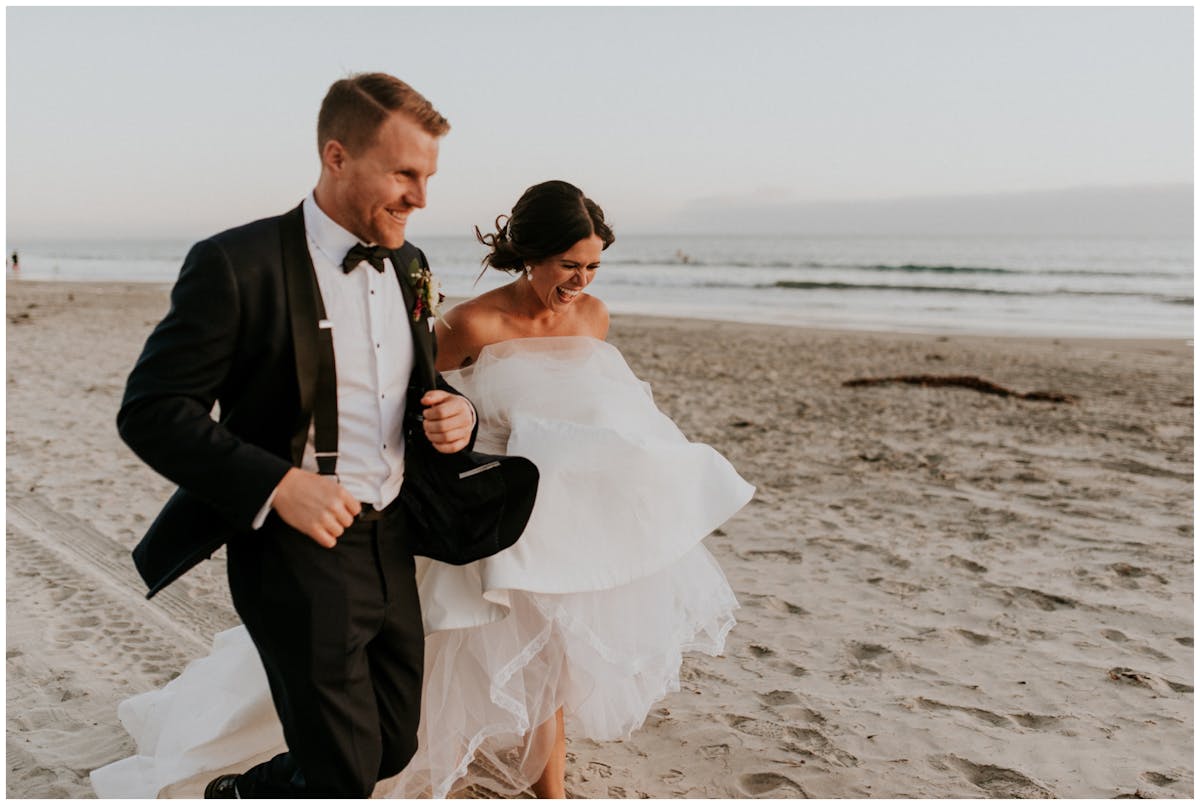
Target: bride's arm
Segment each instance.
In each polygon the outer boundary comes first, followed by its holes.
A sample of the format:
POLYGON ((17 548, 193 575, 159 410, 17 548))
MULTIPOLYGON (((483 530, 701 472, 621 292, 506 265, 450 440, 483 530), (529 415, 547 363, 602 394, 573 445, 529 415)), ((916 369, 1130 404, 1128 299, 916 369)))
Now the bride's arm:
POLYGON ((458 304, 435 322, 435 333, 437 348, 435 364, 436 371, 441 372, 463 368, 473 362, 482 346, 480 342, 481 332, 479 312, 473 299, 458 304))

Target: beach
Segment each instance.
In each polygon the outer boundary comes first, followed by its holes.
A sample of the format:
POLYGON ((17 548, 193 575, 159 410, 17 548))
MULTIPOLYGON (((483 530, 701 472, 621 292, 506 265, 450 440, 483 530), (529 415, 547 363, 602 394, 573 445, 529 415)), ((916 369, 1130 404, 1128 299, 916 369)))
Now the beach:
MULTIPOLYGON (((753 502, 706 540, 742 603, 723 657, 687 657, 679 691, 662 700, 630 741, 600 744, 569 736, 567 790, 578 798, 1192 797, 1193 791, 1193 357, 1190 343, 1178 340, 1043 339, 886 333, 615 315, 609 338, 687 436, 718 448, 758 490, 753 502), (853 379, 922 375, 979 377, 1013 391, 1070 394, 1072 402, 1020 399, 957 386, 843 385, 853 379)), ((114 421, 124 382, 150 330, 167 311, 169 285, 10 281, 7 285, 7 796, 19 798, 92 796, 87 772, 135 751, 115 714, 121 699, 162 685, 207 651, 214 634, 237 624, 225 582, 223 550, 148 603, 128 555, 174 487, 135 458, 117 437, 114 421)))

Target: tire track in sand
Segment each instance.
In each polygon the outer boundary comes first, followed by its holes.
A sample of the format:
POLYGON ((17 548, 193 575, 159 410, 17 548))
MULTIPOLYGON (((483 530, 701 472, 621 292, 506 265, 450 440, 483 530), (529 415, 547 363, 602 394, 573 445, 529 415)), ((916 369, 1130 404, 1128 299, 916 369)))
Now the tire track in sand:
POLYGON ((180 581, 148 602, 127 550, 76 517, 58 512, 38 496, 8 490, 6 565, 7 603, 6 691, 8 791, 36 797, 91 797, 89 770, 133 753, 134 745, 117 720, 117 705, 123 698, 166 684, 191 660, 207 653, 213 634, 237 623, 231 608, 199 607, 189 600, 187 583, 180 581))

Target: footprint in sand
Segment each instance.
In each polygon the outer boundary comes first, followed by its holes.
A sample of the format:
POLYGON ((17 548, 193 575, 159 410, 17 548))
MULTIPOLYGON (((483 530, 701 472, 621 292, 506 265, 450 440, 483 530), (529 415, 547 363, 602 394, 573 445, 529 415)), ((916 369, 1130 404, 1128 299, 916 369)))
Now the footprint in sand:
POLYGON ((774 690, 767 693, 757 695, 758 699, 767 705, 772 706, 797 704, 801 701, 795 692, 783 690, 774 690))
POLYGON ((850 644, 850 653, 856 659, 862 661, 869 661, 884 656, 891 655, 891 651, 882 645, 856 642, 850 644))
POLYGON ((1147 771, 1140 775, 1141 779, 1154 785, 1162 787, 1168 786, 1176 782, 1178 778, 1163 773, 1151 771, 1147 771))
POLYGON ((1063 717, 1055 716, 1041 715, 1029 713, 1021 714, 1010 714, 1010 718, 1022 726, 1033 729, 1044 730, 1058 725, 1061 721, 1063 717))
POLYGON ((1136 650, 1140 653, 1160 661, 1170 661, 1174 658, 1149 646, 1139 646, 1136 650))
POLYGON ((791 661, 782 659, 770 661, 769 665, 773 668, 795 677, 806 677, 810 672, 805 668, 791 661))
POLYGON ((1046 798, 1054 798, 1054 793, 1023 774, 1014 770, 987 764, 977 764, 964 758, 951 755, 945 758, 972 784, 987 792, 989 797, 1011 799, 1046 798))
POLYGON ((1011 602, 1031 605, 1044 611, 1054 611, 1066 608, 1078 608, 1079 602, 1066 597, 1042 592, 1033 588, 1015 587, 1000 588, 1002 592, 1011 602))
POLYGON ((52 600, 56 603, 62 603, 75 595, 78 591, 73 587, 65 584, 53 590, 51 594, 52 600))
POLYGON ((857 666, 863 669, 876 672, 891 671, 921 670, 883 645, 863 642, 850 642, 849 647, 849 653, 857 666))
POLYGON ((686 664, 681 668, 680 677, 682 681, 696 682, 705 685, 718 684, 726 684, 730 681, 725 677, 719 674, 713 673, 695 665, 686 664))
POLYGON ((603 779, 611 778, 612 772, 611 766, 607 764, 597 761, 592 761, 587 764, 587 770, 592 773, 603 779))
POLYGON ((875 586, 889 594, 901 597, 901 598, 927 591, 926 587, 902 581, 877 576, 868 578, 867 582, 875 586))
POLYGON ((978 708, 948 704, 919 696, 915 701, 921 709, 929 711, 954 711, 964 713, 992 726, 1011 727, 1011 722, 1005 716, 991 711, 978 708))
POLYGON ((742 774, 738 780, 738 788, 746 795, 750 797, 760 797, 771 793, 776 797, 793 797, 798 796, 807 798, 807 794, 799 784, 786 776, 770 772, 742 774))
POLYGON ((1170 692, 1181 693, 1194 693, 1193 685, 1172 681, 1158 675, 1137 671, 1124 667, 1117 667, 1108 670, 1108 678, 1113 681, 1146 688, 1160 694, 1166 694, 1170 692))
POLYGON ((1133 579, 1145 578, 1153 580, 1162 586, 1168 583, 1166 578, 1145 568, 1122 562, 1109 565, 1109 569, 1121 579, 1125 581, 1127 586, 1137 589, 1138 585, 1133 579))
POLYGON ((790 742, 784 745, 792 753, 835 765, 846 767, 853 767, 859 764, 858 758, 834 745, 822 732, 814 728, 790 727, 786 730, 790 742))
POLYGON ((770 608, 788 615, 808 615, 808 611, 799 606, 778 597, 767 597, 766 602, 767 606, 770 608))
POLYGON ((815 724, 822 724, 826 723, 826 719, 823 715, 816 711, 808 708, 805 708, 797 712, 793 712, 791 716, 791 721, 798 721, 815 724))
POLYGON ((741 594, 740 598, 742 605, 751 608, 761 608, 770 609, 788 615, 806 615, 810 614, 807 610, 780 597, 760 594, 741 594))
MULTIPOLYGON (((752 717, 738 714, 725 714, 721 717, 728 725, 737 731, 753 735, 761 735, 761 730, 757 728, 760 722, 756 719, 752 717)), ((778 735, 768 737, 777 737, 783 733, 779 731, 778 735)))
POLYGON ((954 633, 965 639, 968 643, 978 646, 987 644, 991 642, 992 638, 988 636, 964 629, 955 629, 954 633))
POLYGON ((979 574, 987 572, 988 568, 983 565, 966 558, 955 555, 950 555, 942 560, 945 564, 979 574))
POLYGON ((1173 478, 1182 480, 1191 481, 1194 476, 1190 473, 1180 472, 1164 468, 1157 467, 1133 460, 1127 460, 1109 461, 1101 462, 1101 466, 1121 472, 1157 477, 1173 478))

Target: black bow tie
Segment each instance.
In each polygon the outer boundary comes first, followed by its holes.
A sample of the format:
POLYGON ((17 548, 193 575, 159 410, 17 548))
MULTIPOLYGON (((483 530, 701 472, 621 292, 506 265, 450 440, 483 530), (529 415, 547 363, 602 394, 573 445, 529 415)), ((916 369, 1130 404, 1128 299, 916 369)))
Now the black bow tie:
POLYGON ((342 262, 342 268, 345 273, 351 272, 362 262, 367 262, 379 272, 384 272, 384 258, 390 256, 391 251, 381 246, 366 246, 360 243, 350 249, 342 262))

